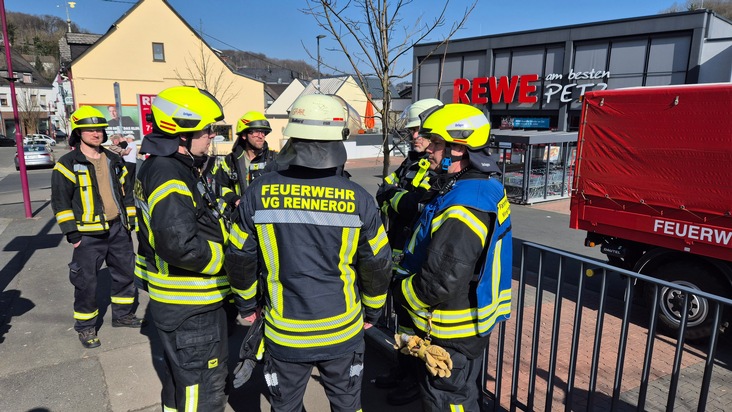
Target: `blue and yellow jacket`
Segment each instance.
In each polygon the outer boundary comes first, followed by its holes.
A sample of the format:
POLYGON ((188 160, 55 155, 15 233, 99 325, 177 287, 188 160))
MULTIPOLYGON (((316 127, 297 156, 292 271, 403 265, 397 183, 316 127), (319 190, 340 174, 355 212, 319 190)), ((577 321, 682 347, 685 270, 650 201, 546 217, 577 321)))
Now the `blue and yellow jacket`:
MULTIPOLYGON (((58 160, 52 172, 52 194, 51 205, 57 221, 61 230, 70 240, 80 238, 81 235, 97 235, 106 233, 109 229, 109 224, 105 221, 102 200, 98 190, 99 186, 94 166, 89 162, 81 151, 77 149, 67 153, 58 160)), ((136 212, 134 207, 133 186, 133 179, 128 174, 123 159, 114 153, 103 148, 109 168, 110 184, 123 224, 130 230, 134 229, 136 212)))
POLYGON ((135 272, 149 292, 155 323, 163 329, 171 329, 191 315, 203 312, 222 304, 223 299, 231 292, 223 267, 224 248, 228 232, 222 220, 216 216, 205 199, 197 165, 189 156, 176 153, 170 157, 152 156, 145 160, 140 168, 135 186, 135 195, 140 225, 138 236, 139 243, 135 272), (164 316, 155 316, 162 311, 166 311, 164 316))
POLYGON ((362 342, 364 320, 372 323, 379 319, 391 277, 391 251, 372 196, 361 187, 345 178, 335 169, 320 170, 291 166, 286 170, 264 174, 252 182, 242 198, 230 235, 225 264, 240 312, 244 315, 253 312, 259 301, 264 301, 265 337, 265 350, 278 359, 294 362, 303 362, 335 358, 352 352, 362 342), (258 296, 258 289, 264 291, 264 296, 258 296))
POLYGON ((485 345, 485 338, 498 322, 508 319, 511 308, 512 244, 510 210, 503 187, 499 181, 473 170, 460 176, 449 191, 432 199, 427 205, 415 226, 413 235, 405 247, 401 268, 407 277, 402 281, 398 299, 407 310, 419 334, 424 337, 429 330, 434 344, 455 349, 472 359, 480 356, 485 345))

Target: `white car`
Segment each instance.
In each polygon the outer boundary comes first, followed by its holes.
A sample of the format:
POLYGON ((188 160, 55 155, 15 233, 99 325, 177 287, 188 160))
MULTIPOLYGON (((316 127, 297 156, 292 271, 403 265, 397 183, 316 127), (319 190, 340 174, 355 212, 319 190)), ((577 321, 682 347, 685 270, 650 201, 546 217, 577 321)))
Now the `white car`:
POLYGON ((56 146, 56 141, 48 135, 40 134, 30 134, 24 137, 24 145, 35 144, 47 144, 52 146, 56 146))

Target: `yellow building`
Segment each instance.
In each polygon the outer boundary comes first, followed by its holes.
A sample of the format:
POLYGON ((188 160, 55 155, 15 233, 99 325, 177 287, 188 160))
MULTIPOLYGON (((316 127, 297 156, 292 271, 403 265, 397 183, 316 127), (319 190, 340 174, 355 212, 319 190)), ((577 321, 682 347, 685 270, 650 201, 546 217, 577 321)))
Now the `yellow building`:
MULTIPOLYGON (((142 131, 134 134, 146 134, 145 123, 138 109, 138 95, 154 95, 166 88, 179 85, 190 85, 205 89, 217 97, 224 107, 226 125, 218 131, 229 139, 235 134, 232 128, 239 117, 249 110, 264 112, 264 84, 259 81, 234 73, 183 18, 164 0, 142 0, 135 5, 95 42, 75 57, 72 46, 67 69, 73 97, 73 109, 83 105, 97 106, 111 120, 115 99, 114 82, 119 83, 122 110, 121 123, 128 117, 142 126, 142 131)), ((230 152, 231 143, 217 143, 215 148, 219 155, 230 152)), ((278 147, 280 141, 272 141, 271 146, 278 147)))

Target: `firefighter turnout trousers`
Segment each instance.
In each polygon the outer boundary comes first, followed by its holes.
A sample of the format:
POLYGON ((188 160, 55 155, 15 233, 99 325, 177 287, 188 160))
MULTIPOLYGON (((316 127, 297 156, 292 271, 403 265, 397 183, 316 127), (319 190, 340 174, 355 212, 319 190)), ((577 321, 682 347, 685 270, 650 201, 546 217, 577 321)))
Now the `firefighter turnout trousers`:
POLYGON ((363 375, 363 362, 365 345, 362 341, 358 348, 352 353, 334 359, 306 362, 289 362, 276 359, 265 352, 264 375, 271 395, 270 400, 272 411, 280 412, 303 411, 303 397, 314 366, 318 369, 326 395, 329 400, 332 412, 353 412, 361 410, 361 390, 363 375))
POLYGON ((459 411, 470 412, 477 412, 481 411, 479 403, 481 398, 479 391, 480 385, 476 383, 480 376, 480 371, 482 363, 482 357, 470 360, 463 354, 449 347, 445 347, 453 362, 451 377, 444 377, 432 376, 425 367, 418 368, 418 380, 422 397, 423 412, 459 411))
POLYGON ((74 296, 74 314, 75 324, 74 329, 78 332, 95 327, 98 315, 97 278, 101 266, 105 261, 110 273, 111 289, 112 319, 117 319, 132 313, 135 300, 136 289, 134 285, 134 257, 133 246, 130 232, 125 228, 120 219, 109 222, 109 230, 103 234, 83 235, 79 246, 73 250, 72 260, 69 265, 70 271, 70 280, 75 289, 74 296))
POLYGON ((164 352, 165 363, 162 395, 163 411, 190 411, 209 412, 224 411, 227 400, 225 389, 228 370, 228 343, 226 325, 226 312, 220 304, 216 309, 191 316, 181 323, 176 329, 168 331, 158 328, 158 332, 164 352))

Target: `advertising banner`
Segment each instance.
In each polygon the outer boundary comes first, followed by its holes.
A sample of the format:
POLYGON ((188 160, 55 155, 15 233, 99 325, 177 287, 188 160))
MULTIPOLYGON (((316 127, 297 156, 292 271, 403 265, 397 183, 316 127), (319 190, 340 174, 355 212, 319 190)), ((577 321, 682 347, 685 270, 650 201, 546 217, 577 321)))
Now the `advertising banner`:
POLYGON ((134 136, 136 140, 140 140, 141 136, 140 132, 139 117, 137 106, 122 106, 122 113, 118 113, 114 103, 106 105, 89 105, 99 110, 104 115, 108 122, 109 126, 106 130, 108 136, 111 136, 115 134, 121 134, 124 136, 130 135, 134 136))
POLYGON ((142 136, 152 133, 152 123, 147 121, 147 115, 151 113, 151 106, 153 99, 157 96, 154 94, 138 94, 137 97, 138 106, 139 110, 138 114, 140 121, 142 136))

